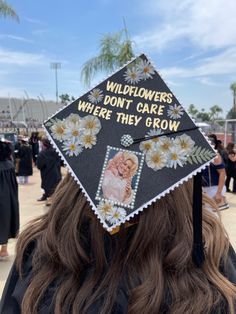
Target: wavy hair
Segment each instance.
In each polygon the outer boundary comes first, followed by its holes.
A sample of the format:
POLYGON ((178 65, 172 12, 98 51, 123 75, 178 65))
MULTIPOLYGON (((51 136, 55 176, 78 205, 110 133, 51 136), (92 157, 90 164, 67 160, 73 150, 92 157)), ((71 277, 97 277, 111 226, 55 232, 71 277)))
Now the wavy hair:
MULTIPOLYGON (((85 314, 97 302, 102 301, 101 309, 99 313, 104 314, 111 313, 121 282, 121 278, 129 299, 128 313, 162 313, 167 312, 173 314, 206 314, 225 304, 229 313, 234 314, 233 304, 236 298, 236 288, 219 271, 220 264, 225 260, 228 252, 229 243, 224 230, 219 220, 211 213, 206 210, 203 211, 203 236, 206 248, 206 260, 202 268, 197 268, 192 261, 193 232, 192 227, 192 180, 186 182, 164 197, 151 205, 140 214, 137 221, 130 227, 121 227, 118 233, 111 235, 104 230, 92 211, 80 188, 68 174, 56 190, 50 210, 40 218, 34 220, 21 234, 18 241, 16 264, 19 272, 23 277, 24 253, 33 240, 37 243, 32 262, 32 277, 22 302, 22 314, 36 314, 48 288, 56 282, 56 287, 53 299, 56 314, 68 313, 66 312, 85 314)), ((204 203, 214 206, 205 196, 204 203)))

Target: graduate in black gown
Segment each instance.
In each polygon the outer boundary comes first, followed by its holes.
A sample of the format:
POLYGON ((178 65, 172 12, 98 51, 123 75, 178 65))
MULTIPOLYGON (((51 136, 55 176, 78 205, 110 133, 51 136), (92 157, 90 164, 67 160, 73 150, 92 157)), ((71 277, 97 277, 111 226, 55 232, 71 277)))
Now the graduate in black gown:
POLYGON ((52 195, 61 179, 61 160, 60 158, 53 147, 48 139, 44 137, 43 139, 42 137, 42 150, 39 154, 37 160, 37 167, 40 171, 41 179, 41 187, 44 191, 44 193, 40 199, 37 200, 40 201, 44 201, 52 195))
POLYGON ((19 161, 18 178, 20 184, 28 184, 29 180, 28 178, 33 175, 32 154, 32 150, 30 145, 29 144, 29 140, 26 136, 21 139, 21 143, 18 152, 19 161))
POLYGON ((9 254, 8 255, 7 247, 8 239, 16 237, 19 229, 19 214, 18 191, 18 187, 15 172, 15 168, 12 159, 12 153, 11 144, 3 139, 0 139, 0 248, 0 259, 6 258, 9 254))

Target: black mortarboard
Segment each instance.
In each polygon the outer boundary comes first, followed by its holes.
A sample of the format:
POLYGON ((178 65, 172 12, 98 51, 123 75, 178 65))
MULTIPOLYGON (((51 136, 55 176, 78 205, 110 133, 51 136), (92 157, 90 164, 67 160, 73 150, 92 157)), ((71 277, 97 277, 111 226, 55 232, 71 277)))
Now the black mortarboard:
POLYGON ((149 205, 162 197, 185 181, 196 175, 193 198, 198 201, 193 203, 193 219, 194 241, 193 258, 196 264, 200 265, 203 260, 203 253, 201 227, 201 185, 199 174, 210 162, 215 157, 215 153, 209 143, 144 54, 142 54, 73 102, 66 106, 45 122, 44 126, 50 139, 64 161, 72 175, 79 184, 104 228, 110 232, 119 225, 129 220, 149 205))

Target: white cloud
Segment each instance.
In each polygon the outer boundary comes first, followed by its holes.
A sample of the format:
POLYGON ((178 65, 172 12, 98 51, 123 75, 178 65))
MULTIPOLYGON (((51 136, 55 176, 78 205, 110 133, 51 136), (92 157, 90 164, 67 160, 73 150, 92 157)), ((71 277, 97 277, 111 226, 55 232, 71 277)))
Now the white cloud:
POLYGON ((49 31, 48 29, 36 29, 38 30, 33 30, 32 33, 33 35, 37 35, 41 36, 46 34, 50 32, 49 31))
POLYGON ((133 38, 134 40, 141 49, 151 49, 155 51, 160 51, 165 48, 171 43, 179 39, 186 39, 201 49, 206 49, 210 48, 214 49, 226 47, 231 45, 235 45, 236 39, 236 21, 235 17, 236 7, 236 0, 197 0, 174 0, 170 1, 158 0, 160 1, 150 0, 145 2, 145 6, 149 10, 144 12, 145 15, 157 15, 157 24, 151 30, 138 35, 133 38))
POLYGON ((7 65, 5 64, 11 65, 26 66, 37 65, 41 65, 47 63, 48 63, 47 59, 44 54, 30 53, 18 51, 12 51, 4 48, 0 48, 0 64, 7 65))
POLYGON ((25 17, 24 18, 25 20, 33 24, 42 25, 46 25, 46 23, 41 21, 41 20, 31 18, 25 17))
POLYGON ((173 67, 160 69, 161 74, 165 77, 172 79, 175 77, 181 78, 202 77, 214 75, 232 75, 236 73, 236 47, 232 47, 225 50, 217 55, 211 57, 205 58, 200 59, 197 65, 192 65, 191 68, 183 67, 173 67))
POLYGON ((0 38, 2 39, 7 38, 5 39, 10 39, 20 41, 22 42, 33 43, 33 41, 23 37, 17 36, 10 34, 0 34, 0 38))
POLYGON ((212 80, 211 78, 207 77, 201 77, 203 78, 199 78, 198 81, 204 85, 213 86, 220 86, 220 83, 218 83, 212 80))

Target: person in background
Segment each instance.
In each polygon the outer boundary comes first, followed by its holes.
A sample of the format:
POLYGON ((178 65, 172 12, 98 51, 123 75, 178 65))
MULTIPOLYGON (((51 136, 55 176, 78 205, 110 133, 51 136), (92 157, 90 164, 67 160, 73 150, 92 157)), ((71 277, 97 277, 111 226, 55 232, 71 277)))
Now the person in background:
MULTIPOLYGON (((226 190, 225 183, 226 174, 225 169, 225 165, 221 156, 219 152, 213 162, 202 171, 202 180, 203 190, 209 197, 213 198, 218 205, 219 210, 223 210, 229 208, 229 206, 226 200, 225 195, 226 190)), ((209 136, 209 140, 210 140, 212 145, 216 148, 217 146, 217 140, 213 136, 209 136)))
POLYGON ((25 137, 24 136, 21 140, 21 143, 18 151, 19 163, 18 176, 19 184, 27 184, 28 182, 28 178, 30 175, 31 177, 33 173, 32 160, 32 152, 31 148, 29 144, 29 139, 25 137))
POLYGON ((39 143, 38 132, 32 132, 29 142, 30 146, 31 144, 32 150, 32 154, 34 165, 36 165, 37 155, 38 157, 39 151, 39 143))
POLYGON ((228 155, 228 159, 226 167, 226 172, 227 176, 226 181, 225 183, 227 192, 231 192, 230 187, 229 189, 231 178, 233 178, 233 193, 236 193, 236 155, 234 149, 234 143, 230 142, 227 146, 226 148, 228 155))
POLYGON ((17 137, 17 140, 14 146, 14 158, 15 170, 17 177, 18 175, 19 169, 19 165, 20 159, 18 155, 19 150, 21 145, 21 141, 23 137, 24 136, 19 134, 17 137))
POLYGON ((228 154, 226 149, 224 147, 221 140, 217 140, 217 145, 216 147, 218 148, 216 148, 218 152, 221 156, 222 157, 222 161, 223 161, 226 167, 227 167, 228 158, 228 154))
POLYGON ((17 236, 19 228, 19 211, 18 192, 18 188, 15 171, 14 165, 12 161, 12 151, 9 142, 3 139, 0 139, 0 260, 8 257, 9 256, 7 244, 9 238, 14 238, 17 236))
POLYGON ((227 152, 223 145, 221 140, 218 140, 216 135, 214 134, 210 134, 208 137, 211 142, 211 143, 220 155, 222 158, 222 160, 225 165, 227 164, 228 156, 227 152))
POLYGON ((42 150, 39 154, 37 160, 37 167, 40 171, 41 175, 41 187, 44 191, 44 193, 41 198, 38 199, 38 201, 46 201, 53 193, 56 187, 60 181, 61 179, 61 162, 60 158, 56 152, 47 138, 43 137, 42 140, 42 150))

